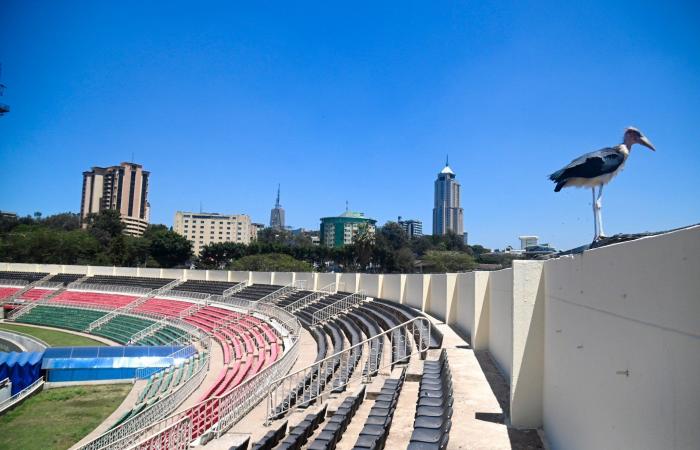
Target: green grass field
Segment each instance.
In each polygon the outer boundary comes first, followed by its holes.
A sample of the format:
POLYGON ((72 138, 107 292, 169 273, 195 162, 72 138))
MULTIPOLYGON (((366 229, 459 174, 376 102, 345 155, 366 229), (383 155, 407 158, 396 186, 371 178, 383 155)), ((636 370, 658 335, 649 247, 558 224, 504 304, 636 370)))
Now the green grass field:
POLYGON ((110 385, 67 387, 45 390, 26 401, 11 411, 0 417, 0 449, 30 450, 67 449, 88 434, 108 417, 121 403, 132 387, 131 383, 110 385))
POLYGON ((106 344, 89 338, 55 330, 51 330, 20 325, 16 324, 0 323, 0 329, 19 332, 35 337, 42 340, 52 347, 79 346, 105 346, 106 344))

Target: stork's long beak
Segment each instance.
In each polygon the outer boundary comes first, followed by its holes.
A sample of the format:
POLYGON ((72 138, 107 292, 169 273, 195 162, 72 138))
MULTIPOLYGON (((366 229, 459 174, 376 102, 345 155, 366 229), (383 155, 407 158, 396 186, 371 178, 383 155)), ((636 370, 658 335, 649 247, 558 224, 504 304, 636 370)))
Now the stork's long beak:
POLYGON ((641 144, 647 147, 653 151, 655 151, 655 147, 653 145, 648 139, 647 137, 642 135, 640 138, 640 144, 641 144))

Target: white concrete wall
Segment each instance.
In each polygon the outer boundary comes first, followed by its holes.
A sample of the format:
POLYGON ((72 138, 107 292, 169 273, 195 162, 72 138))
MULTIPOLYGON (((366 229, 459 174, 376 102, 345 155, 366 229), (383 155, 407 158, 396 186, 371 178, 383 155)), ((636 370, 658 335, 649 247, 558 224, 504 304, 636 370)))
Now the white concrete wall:
POLYGON ((339 274, 333 273, 319 273, 317 276, 317 288, 320 289, 332 283, 337 283, 339 279, 339 274))
POLYGON ((220 270, 208 270, 207 273, 207 280, 212 281, 228 281, 228 271, 220 270))
POLYGON ((251 272, 251 282, 254 284, 272 284, 272 273, 270 272, 251 272))
POLYGON ((250 272, 246 271, 230 271, 229 273, 229 277, 228 281, 233 282, 250 282, 250 272))
POLYGON ((430 276, 428 301, 425 307, 427 312, 431 315, 447 323, 449 315, 455 316, 455 312, 452 308, 456 306, 454 300, 456 289, 457 274, 431 274, 430 276))
POLYGON ((346 292, 357 292, 359 289, 359 282, 360 274, 354 273, 340 273, 339 276, 339 290, 342 290, 346 292))
POLYGON ((690 229, 589 251, 582 255, 549 261, 545 265, 545 284, 544 429, 554 449, 698 449, 700 435, 700 226, 690 229))
POLYGON ((513 261, 513 272, 512 297, 513 304, 512 341, 512 355, 510 387, 510 421, 512 426, 519 428, 536 428, 542 425, 542 404, 544 349, 544 290, 543 261, 513 261))
POLYGON ((305 290, 313 290, 318 289, 323 286, 317 286, 316 280, 318 275, 314 273, 302 272, 294 273, 295 280, 304 280, 306 283, 305 290))
POLYGON ((507 269, 491 273, 490 278, 490 294, 489 335, 489 349, 495 361, 508 380, 512 374, 513 316, 513 269, 507 269))
POLYGON ((404 291, 406 275, 402 274, 387 274, 383 275, 381 295, 378 297, 400 303, 404 303, 404 291))
POLYGON ((418 274, 407 274, 405 278, 404 303, 410 306, 423 311, 425 306, 427 305, 430 285, 430 275, 418 274))
POLYGON ((362 274, 359 278, 359 290, 363 290, 367 296, 375 298, 381 297, 382 287, 383 275, 377 274, 362 274))
POLYGON ((280 285, 285 286, 290 284, 294 282, 294 273, 290 272, 274 272, 272 275, 272 284, 280 285))

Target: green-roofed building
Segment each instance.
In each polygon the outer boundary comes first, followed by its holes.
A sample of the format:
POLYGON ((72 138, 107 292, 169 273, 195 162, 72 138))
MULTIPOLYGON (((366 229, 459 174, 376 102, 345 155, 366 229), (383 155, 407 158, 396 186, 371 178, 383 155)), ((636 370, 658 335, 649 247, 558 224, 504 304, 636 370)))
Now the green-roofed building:
POLYGON ((321 245, 340 248, 347 244, 352 243, 354 237, 366 226, 369 233, 374 234, 376 229, 376 220, 365 217, 363 213, 357 212, 347 211, 338 216, 321 218, 320 233, 320 237, 321 245))

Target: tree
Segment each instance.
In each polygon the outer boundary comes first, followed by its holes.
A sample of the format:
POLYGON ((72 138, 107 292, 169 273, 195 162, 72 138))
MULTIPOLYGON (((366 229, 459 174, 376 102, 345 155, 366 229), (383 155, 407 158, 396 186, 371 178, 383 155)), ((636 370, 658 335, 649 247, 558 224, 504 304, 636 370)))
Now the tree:
POLYGON ((437 273, 446 272, 460 272, 472 270, 477 266, 473 257, 467 253, 454 251, 443 251, 429 250, 423 258, 423 263, 424 271, 437 273))
POLYGON ((313 267, 307 262, 298 260, 286 254, 272 253, 260 255, 250 255, 239 259, 230 264, 229 268, 233 270, 250 271, 273 271, 296 272, 308 272, 313 271, 313 267))
POLYGON ((119 212, 115 210, 107 209, 95 214, 91 214, 87 216, 88 230, 101 244, 105 249, 109 246, 112 240, 123 232, 124 226, 121 220, 119 212))
POLYGON ((167 268, 185 264, 189 260, 192 255, 192 245, 186 238, 162 226, 147 230, 144 236, 150 242, 149 247, 151 257, 156 261, 159 266, 167 268))
POLYGON ((215 243, 204 246, 201 250, 196 264, 198 268, 211 269, 222 269, 233 260, 247 255, 247 247, 243 244, 231 242, 225 242, 223 243, 215 243))
POLYGON ((352 258, 359 266, 363 270, 365 270, 369 264, 371 260, 375 243, 375 237, 374 233, 370 232, 367 224, 360 224, 358 227, 358 233, 353 238, 353 246, 348 248, 354 251, 354 258, 352 258))
POLYGON ((78 229, 80 226, 80 218, 79 214, 68 212, 48 216, 41 221, 42 225, 43 225, 49 228, 60 230, 69 231, 78 229))

